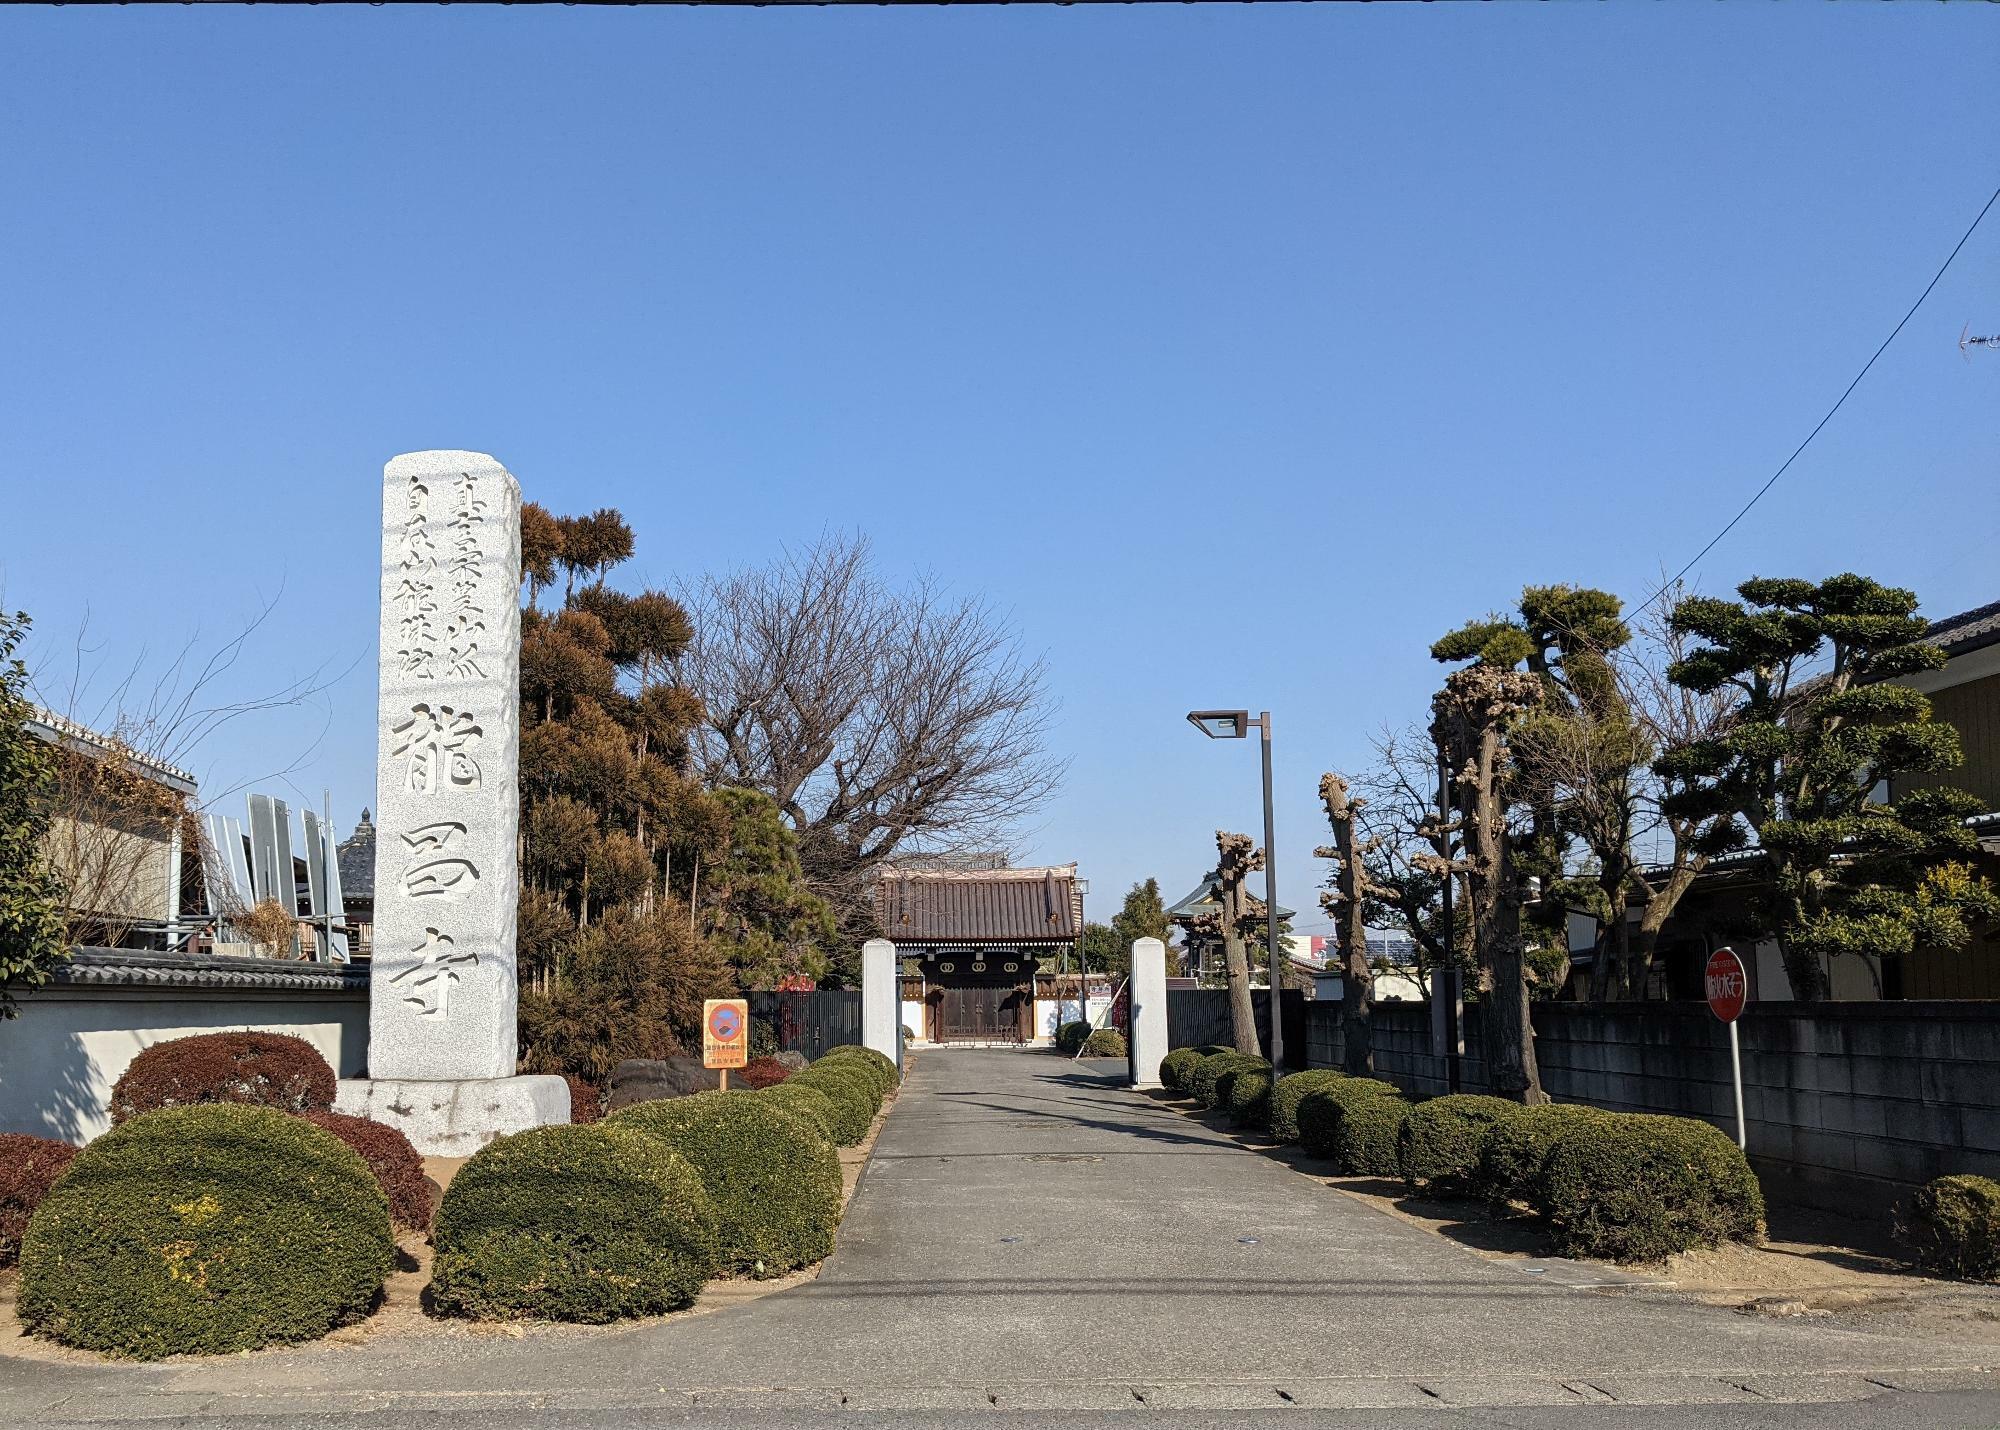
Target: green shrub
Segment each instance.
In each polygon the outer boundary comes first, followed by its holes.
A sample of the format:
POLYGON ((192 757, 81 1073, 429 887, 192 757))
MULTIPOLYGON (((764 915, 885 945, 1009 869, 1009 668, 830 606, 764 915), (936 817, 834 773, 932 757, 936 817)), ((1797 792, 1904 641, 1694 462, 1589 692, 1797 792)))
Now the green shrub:
POLYGON ((80 1150, 69 1143, 23 1134, 0 1134, 0 1268, 14 1264, 27 1223, 54 1183, 80 1150))
POLYGON ((1974 1175, 1953 1175, 1937 1178, 1912 1194, 1896 1213, 1896 1236, 1911 1250, 1917 1263, 1925 1269, 1970 1280, 2000 1281, 2000 1182, 1974 1175))
POLYGON ((1393 1085, 1374 1079, 1342 1077, 1307 1091, 1299 1101, 1294 1115, 1299 1131, 1299 1141, 1304 1151, 1315 1157, 1335 1156, 1338 1124, 1345 1107, 1351 1103, 1379 1098, 1398 1099, 1402 1095, 1393 1085))
POLYGON ((224 1353, 316 1338, 370 1310, 393 1263, 395 1249, 386 1200, 364 1160, 341 1140, 299 1118, 266 1108, 220 1103, 167 1109, 134 1117, 83 1149, 31 1218, 22 1248, 18 1311, 27 1328, 66 1344, 142 1360, 182 1353, 224 1353))
POLYGON ((485 1147, 458 1171, 446 1192, 434 1228, 433 1302, 441 1312, 479 1319, 529 1318, 594 1323, 677 1310, 692 1302, 715 1266, 716 1218, 698 1173, 664 1141, 616 1120, 594 1124, 545 1126, 502 1138, 485 1147))
POLYGON ((1399 1096, 1360 1099, 1347 1107, 1336 1123, 1333 1155, 1336 1164, 1345 1174, 1359 1176, 1395 1177, 1400 1175, 1399 1144, 1402 1127, 1413 1105, 1399 1096))
POLYGON ((1192 1048, 1177 1048, 1168 1052, 1162 1060, 1160 1067, 1160 1077, 1163 1088, 1169 1092, 1182 1093, 1187 1090, 1186 1081, 1193 1068, 1204 1055, 1200 1050, 1192 1048))
POLYGON ((1203 1108, 1211 1108, 1217 1105, 1217 1083, 1223 1074, 1243 1068, 1269 1069, 1270 1064, 1260 1057, 1231 1050, 1203 1057, 1188 1075, 1187 1081, 1189 1095, 1203 1108))
POLYGON ((1523 1111, 1522 1105, 1499 1097, 1471 1094, 1439 1096, 1411 1108, 1398 1134, 1398 1167, 1408 1189, 1436 1195, 1470 1194, 1478 1190, 1481 1152, 1488 1133, 1523 1111))
POLYGON ((819 1125, 778 1103, 747 1090, 710 1092, 640 1103, 617 1114, 612 1121, 663 1139, 699 1173, 715 1214, 719 1268, 759 1276, 774 1276, 821 1260, 831 1252, 841 1209, 842 1173, 835 1146, 819 1125))
POLYGON ((875 1074, 879 1091, 885 1095, 901 1083, 901 1074, 895 1061, 874 1050, 858 1045, 844 1045, 828 1051, 819 1061, 824 1062, 832 1060, 838 1065, 853 1063, 869 1069, 875 1074))
POLYGON ((255 1105, 293 1113, 330 1110, 336 1091, 336 1074, 314 1046, 297 1036, 251 1031, 233 1031, 169 1039, 144 1049, 129 1064, 112 1089, 109 1111, 114 1124, 146 1112, 169 1107, 219 1102, 255 1105))
POLYGON ((1501 1206, 1513 1201, 1532 1201, 1550 1148, 1561 1133, 1582 1120, 1616 1115, 1583 1104, 1552 1104, 1518 1107, 1512 1117, 1496 1122, 1487 1128, 1481 1144, 1478 1189, 1485 1197, 1501 1206))
POLYGON ((809 1121, 836 1146, 841 1145, 834 1134, 839 1115, 835 1102, 822 1090, 797 1083, 789 1076, 785 1082, 763 1089, 761 1093, 784 1109, 809 1121))
POLYGON ((1076 1020, 1064 1023, 1058 1027, 1055 1037, 1055 1046, 1057 1051, 1066 1055, 1074 1055, 1081 1047, 1093 1030, 1087 1021, 1076 1020))
POLYGON ((1273 1085, 1273 1072, 1270 1068, 1240 1067, 1217 1078, 1217 1106, 1227 1112, 1234 1124, 1239 1126, 1262 1127, 1268 1125, 1270 1113, 1270 1096, 1273 1085))
POLYGON ((825 1064, 821 1062, 793 1075, 783 1086, 787 1088, 805 1088, 820 1092, 830 1101, 832 1113, 831 1133, 837 1146, 854 1146, 866 1138, 879 1103, 873 1076, 867 1071, 825 1064))
POLYGON ((1311 1093, 1337 1084, 1345 1078, 1345 1073, 1333 1070, 1314 1070, 1288 1074, 1278 1079, 1270 1095, 1269 1114, 1269 1130, 1279 1143, 1293 1143, 1300 1140, 1298 1109, 1303 1099, 1311 1093))
POLYGON ((1755 1241, 1763 1237, 1764 1209, 1761 1190, 1743 1155, 1732 1140, 1708 1123, 1689 1118, 1651 1115, 1611 1114, 1575 1120, 1552 1141, 1533 1200, 1550 1223, 1559 1252, 1622 1261, 1658 1260, 1670 1254, 1731 1239, 1755 1241))
POLYGON ((1085 1057, 1124 1058, 1129 1055, 1125 1036, 1115 1029, 1106 1028, 1093 1031, 1085 1040, 1081 1048, 1081 1055, 1085 1057))

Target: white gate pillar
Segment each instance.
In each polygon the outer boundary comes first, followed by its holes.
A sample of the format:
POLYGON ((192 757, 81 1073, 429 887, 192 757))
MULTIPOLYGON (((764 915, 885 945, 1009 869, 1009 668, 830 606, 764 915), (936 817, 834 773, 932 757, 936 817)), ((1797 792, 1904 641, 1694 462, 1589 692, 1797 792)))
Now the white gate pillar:
POLYGON ((871 939, 864 943, 862 951, 862 1044, 901 1065, 900 1007, 900 986, 894 945, 886 939, 871 939))
POLYGON ((1158 938, 1144 937, 1132 943, 1129 997, 1130 1057, 1132 1085, 1137 1088, 1161 1087, 1159 1068, 1168 1048, 1167 994, 1164 944, 1158 938))

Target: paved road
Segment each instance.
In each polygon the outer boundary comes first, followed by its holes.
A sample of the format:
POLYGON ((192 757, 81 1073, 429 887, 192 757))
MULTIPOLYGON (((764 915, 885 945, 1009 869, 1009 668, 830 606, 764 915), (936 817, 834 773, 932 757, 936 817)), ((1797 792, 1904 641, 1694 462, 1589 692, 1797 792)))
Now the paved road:
POLYGON ((1812 1425, 1836 1416, 1847 1426, 2000 1425, 2000 1383, 1979 1353, 1820 1321, 1773 1321, 1633 1296, 1558 1262, 1539 1275, 1484 1259, 1321 1186, 1113 1083, 1110 1072, 1036 1053, 934 1051, 923 1055, 884 1129, 841 1231, 840 1247, 816 1282, 729 1311, 608 1332, 536 1329, 517 1339, 457 1332, 159 1367, 75 1367, 0 1360, 0 1398, 16 1413, 60 1424, 157 1418, 185 1423, 283 1421, 511 1425, 812 1424, 843 1414, 880 1425, 931 1424, 978 1410, 997 1425, 1159 1419, 1189 1425, 1263 1420, 1334 1425, 1812 1425))

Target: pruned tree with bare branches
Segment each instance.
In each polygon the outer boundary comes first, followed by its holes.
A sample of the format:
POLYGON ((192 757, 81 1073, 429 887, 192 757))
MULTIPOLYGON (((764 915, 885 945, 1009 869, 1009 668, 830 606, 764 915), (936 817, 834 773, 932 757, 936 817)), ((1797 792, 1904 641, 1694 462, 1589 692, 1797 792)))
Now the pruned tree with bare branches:
POLYGON ((1342 1030, 1345 1071, 1352 1076, 1372 1076, 1373 1070, 1371 1025, 1373 996, 1366 937, 1366 912, 1370 900, 1378 895, 1367 874, 1366 858, 1376 847, 1372 840, 1359 832, 1359 819, 1367 801, 1351 797, 1347 780, 1335 772, 1326 772, 1320 781, 1319 792, 1334 838, 1333 845, 1319 848, 1315 854, 1334 863, 1328 887, 1321 895, 1321 907, 1335 922, 1342 980, 1342 1030))
MULTIPOLYGON (((1249 875, 1263 867, 1263 856, 1246 834, 1216 830, 1218 856, 1216 894, 1218 904, 1217 925, 1224 947, 1233 1041, 1238 1051, 1254 1055, 1260 1050, 1250 989, 1250 972, 1246 935, 1253 911, 1253 897, 1245 886, 1249 875)), ((1273 996, 1278 996, 1274 979, 1273 996)))
POLYGON ((854 917, 865 916, 867 885, 878 867, 898 851, 997 845, 1057 788, 1064 766, 1044 749, 1051 703, 1043 663, 1024 654, 1014 631, 983 601, 952 597, 930 577, 897 587, 877 576, 865 538, 831 534, 766 566, 710 578, 684 592, 695 634, 675 663, 681 681, 701 699, 707 715, 692 737, 696 760, 709 784, 751 787, 772 797, 798 835, 800 858, 812 885, 854 917))

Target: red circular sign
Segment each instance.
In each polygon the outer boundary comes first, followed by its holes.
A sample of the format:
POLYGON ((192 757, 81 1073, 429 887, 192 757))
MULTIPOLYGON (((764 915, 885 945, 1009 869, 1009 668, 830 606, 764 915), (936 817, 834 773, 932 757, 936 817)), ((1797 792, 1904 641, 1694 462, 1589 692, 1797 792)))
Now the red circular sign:
POLYGON ((1712 953, 1705 968, 1705 988, 1708 1004, 1713 1014, 1724 1023, 1735 1022, 1743 1011, 1747 995, 1747 979, 1743 964, 1733 950, 1725 947, 1712 953))
POLYGON ((740 1013, 736 1008, 725 1005, 714 1009, 709 1017, 709 1031, 716 1040, 722 1042, 734 1041, 742 1031, 742 1021, 740 1013))

